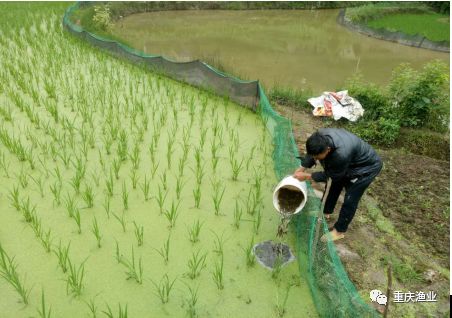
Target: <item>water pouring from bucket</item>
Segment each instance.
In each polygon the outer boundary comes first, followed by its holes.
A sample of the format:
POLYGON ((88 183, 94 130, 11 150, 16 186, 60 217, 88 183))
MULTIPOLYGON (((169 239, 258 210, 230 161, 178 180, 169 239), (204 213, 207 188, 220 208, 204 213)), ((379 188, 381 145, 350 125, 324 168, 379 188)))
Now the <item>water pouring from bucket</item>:
POLYGON ((273 196, 273 203, 275 208, 281 217, 281 223, 278 228, 277 236, 280 237, 287 233, 287 228, 291 217, 301 212, 307 201, 307 187, 306 182, 300 181, 292 176, 287 176, 279 182, 274 191, 273 196))

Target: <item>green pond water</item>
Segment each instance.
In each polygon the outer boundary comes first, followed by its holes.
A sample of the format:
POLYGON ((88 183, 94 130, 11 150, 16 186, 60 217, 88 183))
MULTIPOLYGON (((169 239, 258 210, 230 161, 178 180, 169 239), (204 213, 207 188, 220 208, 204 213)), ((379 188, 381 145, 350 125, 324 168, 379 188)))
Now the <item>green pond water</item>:
MULTIPOLYGON (((271 155, 273 145, 258 115, 233 103, 147 72, 112 58, 75 39, 61 28, 61 15, 41 8, 25 12, 25 24, 4 32, 0 53, 0 74, 3 85, 0 90, 1 124, 0 161, 0 244, 16 265, 20 280, 30 292, 28 306, 24 304, 12 285, 0 277, 0 317, 37 317, 43 290, 47 307, 51 307, 52 317, 92 317, 87 304, 92 301, 99 316, 109 305, 118 316, 118 304, 128 307, 128 317, 187 317, 189 288, 198 289, 198 300, 194 308, 198 317, 277 317, 276 305, 282 303, 287 286, 292 284, 285 308, 285 317, 317 317, 307 282, 300 277, 297 261, 284 266, 277 277, 258 264, 248 267, 244 251, 251 241, 275 240, 279 218, 272 205, 272 191, 276 182, 271 155), (74 295, 55 253, 46 251, 41 241, 50 230, 51 250, 70 244, 69 259, 77 268, 84 263, 83 287, 80 296, 74 295), (158 283, 166 273, 171 280, 177 278, 167 304, 162 304, 151 281, 158 283), (140 261, 143 269, 142 284, 127 276, 127 267, 117 261, 117 247, 122 261, 132 262, 132 247, 137 269, 140 261), (223 238, 224 288, 218 289, 212 274, 221 259, 216 238, 223 238), (188 276, 190 258, 198 252, 207 258, 199 276, 193 279, 188 276), (194 193, 197 173, 196 156, 198 150, 203 171, 199 209, 195 207, 194 193), (159 192, 166 195, 162 211, 169 213, 173 204, 179 206, 177 218, 173 228, 158 205, 159 192), (14 147, 5 142, 7 136, 33 153, 23 161, 14 152, 14 147), (198 219, 202 224, 198 243, 190 243, 188 230, 198 219), (80 213, 81 232, 66 205, 71 198, 80 213), (242 168, 236 181, 232 180, 231 152, 242 168), (34 208, 34 222, 27 222, 24 213, 27 200, 34 208), (167 265, 157 251, 162 249, 169 236, 169 260, 167 265), (218 212, 214 208, 215 187, 224 192, 218 212), (134 224, 144 229, 144 243, 139 247, 134 224), (96 219, 102 237, 100 249, 92 230, 96 219), (11 199, 12 189, 18 189, 20 208, 16 210, 11 199), (237 229, 234 225, 235 202, 243 213, 237 229), (85 167, 78 194, 76 184, 77 167, 85 167), (126 144, 127 156, 121 161, 121 139, 126 144), (91 188, 94 195, 92 208, 85 198, 91 188), (145 200, 145 180, 149 181, 149 199, 145 200), (136 169, 132 163, 135 150, 139 158, 136 169), (113 180, 113 193, 109 196, 107 183, 113 180), (177 180, 183 185, 178 197, 177 180), (114 172, 118 163, 120 167, 117 179, 114 172), (203 147, 201 140, 203 133, 206 138, 203 147), (168 157, 168 143, 173 145, 168 157), (256 191, 256 183, 261 184, 260 191, 256 191), (117 219, 123 219, 125 230, 117 219), (38 221, 42 230, 36 232, 38 221), (150 150, 155 147, 153 160, 150 150), (219 161, 213 168, 214 157, 219 161), (215 145, 218 149, 213 157, 215 145)), ((290 233, 283 240, 295 250, 295 234, 290 233)))
POLYGON ((226 11, 192 10, 142 13, 128 16, 113 26, 113 33, 137 48, 147 53, 163 55, 177 61, 187 61, 198 59, 222 66, 233 74, 242 78, 259 80, 268 87, 277 85, 299 89, 310 88, 319 93, 341 87, 346 79, 358 71, 362 73, 366 81, 385 85, 389 80, 392 70, 401 63, 410 63, 416 70, 433 59, 440 59, 449 64, 449 54, 411 47, 372 38, 350 31, 336 23, 338 10, 284 10, 226 11))

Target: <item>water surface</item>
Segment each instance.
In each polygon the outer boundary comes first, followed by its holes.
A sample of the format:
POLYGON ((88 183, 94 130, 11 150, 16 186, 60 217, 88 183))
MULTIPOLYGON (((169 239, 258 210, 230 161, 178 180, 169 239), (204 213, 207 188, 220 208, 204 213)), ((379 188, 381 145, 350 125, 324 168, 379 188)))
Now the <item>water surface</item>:
POLYGON ((173 11, 144 13, 128 16, 114 26, 113 32, 138 49, 151 54, 160 54, 178 61, 189 61, 195 59, 219 62, 228 70, 243 78, 260 80, 267 86, 278 84, 295 88, 303 88, 310 87, 319 92, 336 89, 349 77, 357 71, 361 71, 366 80, 379 84, 388 83, 393 68, 403 62, 407 62, 417 69, 433 59, 441 59, 449 64, 449 54, 411 47, 372 38, 350 31, 335 22, 339 10, 265 10, 241 11, 201 10, 199 11, 173 11))

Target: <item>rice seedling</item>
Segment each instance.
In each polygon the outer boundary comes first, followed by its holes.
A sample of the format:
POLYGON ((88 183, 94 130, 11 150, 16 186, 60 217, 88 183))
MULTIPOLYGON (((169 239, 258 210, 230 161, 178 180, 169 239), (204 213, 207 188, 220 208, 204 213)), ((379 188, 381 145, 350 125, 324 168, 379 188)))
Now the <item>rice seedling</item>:
POLYGON ((52 202, 56 203, 57 206, 60 206, 61 202, 61 192, 62 186, 57 180, 54 184, 50 185, 50 190, 53 195, 54 199, 54 201, 52 202))
POLYGON ((179 200, 181 195, 181 192, 183 188, 186 183, 185 181, 184 183, 182 177, 179 176, 176 181, 176 199, 179 200))
POLYGON ((171 169, 171 166, 172 156, 174 152, 173 145, 174 147, 174 142, 172 138, 170 137, 169 137, 167 145, 167 153, 166 151, 167 165, 168 169, 171 169))
POLYGON ((86 306, 87 305, 90 312, 92 318, 97 318, 97 314, 98 310, 97 305, 95 303, 94 299, 90 299, 90 301, 88 302, 85 301, 86 306))
POLYGON ((222 185, 220 181, 214 182, 213 180, 212 182, 213 194, 212 198, 214 206, 215 214, 215 215, 219 215, 220 206, 224 195, 225 190, 225 186, 220 186, 222 185))
POLYGON ((166 171, 160 176, 160 180, 164 190, 167 191, 167 175, 166 171))
POLYGON ((101 138, 103 139, 103 144, 105 148, 107 155, 110 155, 111 153, 111 147, 113 143, 113 139, 111 135, 105 135, 101 138))
POLYGON ((193 280, 199 276, 202 270, 206 265, 206 261, 207 253, 200 255, 200 250, 196 251, 198 252, 193 252, 191 257, 188 262, 188 272, 187 274, 189 278, 193 280))
POLYGON ((46 252, 49 253, 51 252, 52 239, 51 238, 51 229, 50 229, 46 232, 44 232, 42 231, 39 238, 40 238, 41 243, 43 246, 46 252))
POLYGON ((187 304, 187 314, 189 318, 193 318, 197 317, 196 306, 198 299, 198 294, 199 286, 195 287, 197 288, 192 288, 191 286, 187 285, 188 289, 188 295, 185 301, 187 304))
POLYGON ((62 148, 60 152, 57 152, 57 156, 61 159, 65 167, 68 168, 71 161, 71 157, 69 153, 67 152, 66 148, 62 148))
POLYGON ((254 236, 253 236, 250 241, 249 243, 243 250, 245 254, 246 262, 247 266, 250 267, 254 266, 255 262, 255 258, 253 253, 254 241, 254 236))
POLYGON ((250 154, 246 162, 246 170, 249 171, 249 166, 252 160, 255 159, 254 156, 254 152, 256 148, 256 145, 254 145, 251 149, 250 154))
POLYGON ((286 287, 284 295, 281 302, 279 292, 277 293, 276 300, 276 310, 279 317, 283 317, 285 315, 286 311, 286 306, 290 290, 293 285, 294 284, 288 284, 287 289, 286 287))
POLYGON ((278 278, 282 269, 283 261, 282 255, 279 252, 276 258, 273 267, 271 277, 275 280, 278 278))
POLYGON ((217 156, 218 151, 220 146, 221 145, 216 142, 216 138, 214 138, 211 142, 211 156, 212 158, 216 158, 217 156))
POLYGON ((110 170, 109 176, 105 181, 107 193, 109 197, 111 197, 113 196, 114 188, 114 183, 112 170, 110 170))
POLYGON ((54 168, 54 174, 57 179, 59 183, 62 183, 62 176, 58 166, 54 168))
POLYGON ((120 224, 122 228, 124 233, 126 232, 126 222, 124 212, 120 218, 117 214, 113 213, 113 215, 115 218, 120 224))
POLYGON ((196 170, 199 170, 201 167, 202 161, 202 157, 201 152, 202 154, 202 149, 197 147, 198 148, 195 148, 194 156, 196 163, 196 170))
POLYGON ((135 190, 137 186, 139 178, 137 174, 137 170, 132 170, 132 174, 131 172, 130 178, 132 183, 132 188, 135 190))
POLYGON ((154 160, 152 160, 151 174, 151 178, 154 179, 155 175, 159 165, 159 162, 157 162, 154 160))
POLYGON ((138 260, 138 266, 136 263, 135 255, 133 245, 132 246, 132 253, 131 260, 126 259, 123 255, 120 255, 119 259, 119 263, 125 266, 126 270, 127 280, 132 279, 134 279, 137 283, 142 284, 143 280, 143 269, 142 260, 141 256, 138 260))
POLYGON ((77 225, 78 229, 78 233, 81 234, 82 230, 81 229, 81 216, 78 208, 75 208, 73 215, 73 218, 77 225))
POLYGON ((166 241, 164 243, 163 247, 159 249, 153 248, 162 258, 166 266, 168 264, 169 260, 170 242, 170 235, 168 235, 168 237, 166 241))
POLYGON ((91 174, 91 178, 94 182, 97 188, 98 186, 99 188, 100 179, 100 175, 98 173, 92 172, 91 174))
POLYGON ((34 183, 35 183, 38 188, 38 190, 40 194, 41 198, 44 198, 44 186, 42 178, 43 177, 35 178, 32 176, 30 176, 30 177, 34 183))
POLYGON ((156 198, 160 210, 160 214, 163 214, 164 212, 163 208, 167 195, 167 191, 163 189, 159 186, 158 189, 158 194, 156 198))
POLYGON ((200 223, 199 219, 195 222, 194 222, 191 228, 187 228, 190 242, 195 243, 199 241, 199 237, 200 233, 203 223, 200 223))
POLYGON ((9 190, 8 198, 10 202, 12 207, 13 207, 18 211, 22 210, 21 209, 21 205, 19 199, 19 186, 15 186, 14 185, 13 190, 9 190))
POLYGON ((214 248, 213 252, 218 254, 221 256, 223 256, 224 246, 225 241, 227 241, 224 238, 224 231, 221 236, 221 237, 217 235, 218 234, 211 230, 215 237, 214 244, 214 248))
POLYGON ((39 317, 44 318, 50 318, 51 316, 51 307, 50 307, 47 312, 45 300, 44 292, 42 289, 41 298, 41 308, 39 309, 38 310, 39 317))
POLYGON ((134 146, 134 147, 130 156, 129 157, 131 161, 133 170, 137 170, 139 168, 140 160, 140 152, 139 145, 137 142, 134 146))
POLYGON ((119 135, 119 141, 117 151, 118 156, 121 162, 123 162, 127 160, 128 147, 127 142, 128 144, 127 138, 127 134, 125 130, 121 130, 120 134, 119 135))
POLYGON ((7 162, 6 159, 5 155, 3 152, 0 157, 0 169, 4 171, 6 177, 9 178, 9 170, 10 162, 7 162))
POLYGON ((132 223, 134 223, 135 231, 134 231, 136 239, 137 237, 138 246, 142 246, 143 245, 144 235, 144 227, 142 225, 140 226, 139 227, 135 221, 132 223))
POLYGON ((28 177, 29 175, 25 172, 23 171, 25 170, 21 170, 21 172, 18 177, 19 181, 19 182, 21 185, 24 190, 28 185, 28 177))
POLYGON ((108 219, 110 218, 110 211, 111 213, 110 204, 110 199, 109 197, 105 197, 104 201, 103 206, 104 209, 108 219))
POLYGON ((257 235, 259 231, 261 225, 262 219, 262 215, 261 211, 257 211, 255 214, 253 225, 254 233, 257 235))
MULTIPOLYGON (((124 308, 123 308, 121 304, 119 302, 118 307, 118 313, 117 317, 120 318, 127 318, 128 316, 128 314, 127 303, 124 308)), ((109 318, 114 318, 116 317, 113 313, 109 305, 107 303, 107 310, 109 311, 101 311, 109 318)))
POLYGON ((87 208, 92 208, 94 203, 94 193, 92 188, 90 185, 86 185, 85 188, 85 189, 82 194, 82 197, 85 202, 87 206, 87 208))
POLYGON ((242 209, 240 208, 238 200, 236 200, 235 204, 234 215, 233 213, 234 220, 233 224, 237 230, 238 228, 239 230, 242 214, 242 209))
POLYGON ((168 303, 170 293, 177 279, 177 276, 174 280, 170 281, 168 274, 165 274, 161 279, 159 283, 158 284, 152 280, 151 281, 155 289, 154 293, 158 296, 162 304, 168 303))
POLYGON ((97 241, 97 244, 98 248, 101 248, 101 244, 102 234, 101 236, 97 220, 95 216, 94 216, 93 220, 92 227, 91 231, 95 237, 97 241))
POLYGON ((121 160, 119 159, 114 158, 113 161, 112 166, 115 176, 118 181, 119 178, 119 173, 121 166, 121 160))
POLYGON ((150 198, 150 180, 147 179, 147 175, 145 175, 144 180, 144 181, 140 186, 141 189, 143 193, 145 201, 148 201, 150 198))
POLYGON ((53 251, 56 256, 57 256, 58 260, 58 264, 64 273, 66 273, 67 272, 69 255, 70 243, 70 241, 66 247, 63 247, 60 240, 58 247, 53 251))
POLYGON ((207 128, 203 128, 201 131, 200 140, 200 148, 203 149, 204 147, 205 142, 206 140, 207 128))
POLYGON ((19 280, 19 275, 17 272, 17 265, 14 259, 14 257, 10 257, 3 248, 0 243, 0 275, 9 283, 10 283, 20 296, 24 304, 27 305, 28 303, 28 299, 31 289, 25 288, 23 281, 19 280))
POLYGON ((215 263, 215 266, 213 271, 212 274, 213 279, 218 289, 220 290, 224 289, 224 283, 223 264, 224 266, 223 256, 221 256, 219 261, 215 263))
POLYGON ((179 160, 178 167, 178 172, 179 176, 183 176, 184 174, 185 167, 186 161, 184 158, 180 158, 179 160))
POLYGON ((128 203, 129 193, 126 186, 125 181, 123 181, 122 188, 122 198, 123 206, 125 210, 128 210, 128 203))
POLYGON ((169 222, 169 227, 172 228, 175 226, 177 218, 179 214, 178 207, 179 209, 180 202, 179 200, 177 204, 176 205, 174 201, 172 201, 170 209, 165 211, 164 214, 169 222))
POLYGON ((86 260, 80 264, 78 268, 77 268, 74 263, 73 265, 69 257, 67 259, 67 264, 69 271, 68 270, 68 275, 66 280, 67 288, 67 294, 69 295, 70 293, 76 296, 80 296, 83 288, 84 272, 84 264, 86 260))
POLYGON ((26 222, 29 223, 33 220, 33 217, 35 217, 36 205, 31 206, 29 197, 27 197, 27 200, 22 200, 22 202, 20 206, 20 210, 22 213, 26 222))
POLYGON ((70 183, 74 190, 77 195, 80 194, 80 189, 82 176, 78 174, 77 174, 72 177, 70 183))
POLYGON ((201 185, 199 184, 198 183, 193 191, 193 195, 195 202, 195 207, 198 208, 199 208, 201 197, 201 185))
POLYGON ((238 179, 238 177, 243 168, 243 158, 240 162, 233 156, 231 157, 230 158, 230 162, 232 173, 232 179, 233 181, 237 181, 238 179))

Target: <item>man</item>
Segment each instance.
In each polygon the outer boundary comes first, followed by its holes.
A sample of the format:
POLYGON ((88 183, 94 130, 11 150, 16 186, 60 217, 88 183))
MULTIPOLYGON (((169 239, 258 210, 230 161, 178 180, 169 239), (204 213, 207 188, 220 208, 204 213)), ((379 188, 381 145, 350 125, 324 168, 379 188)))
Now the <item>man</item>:
POLYGON ((325 202, 324 211, 325 218, 328 219, 333 212, 339 196, 343 188, 345 188, 345 195, 344 202, 341 208, 338 219, 330 233, 333 241, 343 238, 346 231, 355 214, 359 202, 364 192, 382 169, 382 162, 380 158, 373 148, 368 144, 355 135, 343 129, 325 128, 319 130, 309 137, 306 143, 306 147, 307 155, 304 159, 301 167, 294 172, 294 177, 301 181, 310 180, 317 182, 326 182, 329 177, 331 180, 331 186, 325 202), (305 172, 306 168, 311 168, 316 162, 316 160, 320 161, 324 171, 311 173, 305 172))

